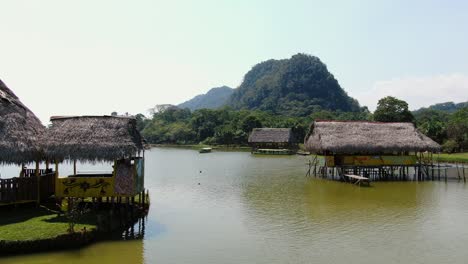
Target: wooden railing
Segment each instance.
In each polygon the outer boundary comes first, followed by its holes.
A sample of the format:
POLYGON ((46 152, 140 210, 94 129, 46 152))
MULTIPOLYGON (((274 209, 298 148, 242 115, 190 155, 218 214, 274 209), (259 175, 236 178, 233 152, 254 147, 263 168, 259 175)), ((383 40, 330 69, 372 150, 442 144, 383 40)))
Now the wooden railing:
MULTIPOLYGON (((17 177, 6 179, 0 179, 0 203, 13 203, 21 201, 28 201, 37 200, 37 191, 38 193, 37 179, 34 169, 26 169, 24 172, 24 177, 17 177)), ((41 201, 42 200, 46 199, 55 193, 55 176, 54 172, 50 169, 46 170, 42 169, 39 171, 40 179, 40 184, 39 188, 41 201)))

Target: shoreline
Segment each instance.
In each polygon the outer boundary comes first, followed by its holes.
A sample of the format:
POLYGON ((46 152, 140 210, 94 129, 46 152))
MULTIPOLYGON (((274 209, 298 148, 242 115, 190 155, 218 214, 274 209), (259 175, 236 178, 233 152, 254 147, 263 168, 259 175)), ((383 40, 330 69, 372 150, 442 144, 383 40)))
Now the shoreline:
MULTIPOLYGON (((247 152, 251 151, 251 147, 247 146, 237 145, 215 145, 193 144, 188 144, 184 145, 176 144, 147 144, 148 148, 171 148, 190 149, 199 150, 206 147, 209 147, 215 150, 232 151, 247 152)), ((468 165, 468 152, 463 152, 461 153, 455 153, 451 154, 447 153, 441 153, 439 157, 436 156, 439 154, 434 154, 434 163, 446 163, 455 165, 460 164, 468 165)))

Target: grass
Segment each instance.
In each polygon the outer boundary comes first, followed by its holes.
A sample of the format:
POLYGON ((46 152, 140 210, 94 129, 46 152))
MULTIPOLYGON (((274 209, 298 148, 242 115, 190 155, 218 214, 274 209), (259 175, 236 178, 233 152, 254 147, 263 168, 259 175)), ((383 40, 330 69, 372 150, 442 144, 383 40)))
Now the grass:
POLYGON ((435 154, 434 153, 434 158, 436 161, 438 160, 442 162, 449 162, 456 163, 454 162, 464 163, 468 163, 468 152, 464 152, 466 153, 457 153, 451 154, 443 153, 439 155, 435 154))
MULTIPOLYGON (((16 208, 0 212, 1 215, 0 220, 0 240, 31 240, 53 238, 59 235, 65 234, 67 233, 68 225, 67 219, 63 215, 59 216, 55 213, 43 207, 37 208, 16 208)), ((76 231, 83 229, 85 227, 89 230, 96 227, 91 219, 83 218, 75 227, 76 231)))

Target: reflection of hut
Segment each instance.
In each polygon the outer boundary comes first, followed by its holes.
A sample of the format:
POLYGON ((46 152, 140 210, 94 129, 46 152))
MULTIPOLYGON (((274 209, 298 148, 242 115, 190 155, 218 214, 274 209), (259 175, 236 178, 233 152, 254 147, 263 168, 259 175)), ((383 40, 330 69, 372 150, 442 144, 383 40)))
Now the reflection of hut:
POLYGON ((78 116, 74 117, 51 117, 52 125, 49 129, 47 135, 48 140, 45 149, 46 156, 55 161, 58 169, 58 161, 67 160, 73 161, 74 167, 73 174, 65 178, 56 178, 56 197, 63 197, 132 197, 143 191, 144 166, 142 137, 136 127, 136 119, 128 117, 100 116, 78 116), (83 161, 114 161, 112 172, 77 172, 76 160, 83 161))
POLYGON ((45 177, 48 171, 39 169, 39 163, 41 159, 41 154, 39 146, 40 139, 45 130, 45 128, 40 121, 1 80, 0 83, 0 163, 5 164, 14 164, 21 165, 20 177, 5 179, 0 179, 0 203, 22 202, 32 200, 38 200, 41 198, 47 198, 51 193, 53 186, 47 186, 54 183, 45 177), (25 169, 24 164, 35 162, 37 169, 25 169))
POLYGON ((388 123, 357 121, 317 121, 311 124, 309 133, 305 141, 305 147, 310 152, 325 156, 325 164, 316 173, 326 176, 341 176, 348 174, 359 175, 376 179, 407 179, 410 173, 409 167, 413 167, 414 175, 421 179, 428 175, 427 165, 432 166, 423 156, 422 152, 435 152, 440 150, 440 146, 435 142, 417 130, 412 123, 388 123))
POLYGON ((248 139, 248 143, 252 148, 253 153, 265 153, 270 154, 279 153, 277 154, 293 153, 293 150, 297 150, 297 145, 294 140, 292 129, 288 128, 254 128, 251 133, 248 139))

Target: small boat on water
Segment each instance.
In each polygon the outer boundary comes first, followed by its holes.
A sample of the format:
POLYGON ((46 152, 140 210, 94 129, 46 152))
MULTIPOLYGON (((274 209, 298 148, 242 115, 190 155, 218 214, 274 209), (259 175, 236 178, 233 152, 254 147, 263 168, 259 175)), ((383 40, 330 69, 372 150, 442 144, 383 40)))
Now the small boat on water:
POLYGON ((212 150, 212 148, 206 147, 207 148, 203 148, 199 150, 199 153, 210 153, 212 150))

